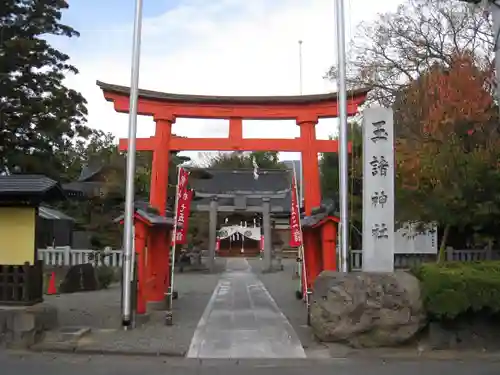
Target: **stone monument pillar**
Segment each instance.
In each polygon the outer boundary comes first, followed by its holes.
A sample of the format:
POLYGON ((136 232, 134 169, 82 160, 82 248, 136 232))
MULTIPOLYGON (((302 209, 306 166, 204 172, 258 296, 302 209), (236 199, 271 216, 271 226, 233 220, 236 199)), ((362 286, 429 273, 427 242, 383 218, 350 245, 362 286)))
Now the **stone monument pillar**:
POLYGON ((366 272, 392 272, 394 268, 395 239, 394 210, 395 195, 394 188, 394 140, 393 111, 389 108, 377 107, 379 108, 367 108, 363 112, 363 235, 362 269, 366 272))

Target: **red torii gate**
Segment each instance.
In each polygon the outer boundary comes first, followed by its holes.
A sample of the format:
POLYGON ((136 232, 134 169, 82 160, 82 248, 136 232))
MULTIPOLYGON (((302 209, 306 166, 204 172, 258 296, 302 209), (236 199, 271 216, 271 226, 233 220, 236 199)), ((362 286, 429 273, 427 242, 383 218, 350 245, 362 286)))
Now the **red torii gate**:
MULTIPOLYGON (((334 140, 316 140, 315 126, 320 118, 333 118, 338 116, 337 93, 294 96, 255 96, 247 97, 187 95, 173 94, 139 89, 138 114, 152 116, 156 124, 154 137, 137 139, 136 147, 138 151, 153 151, 153 157, 150 193, 150 204, 158 210, 162 216, 166 214, 169 157, 171 151, 282 151, 301 152, 302 156, 305 212, 309 216, 313 208, 320 205, 321 199, 318 153, 327 152, 338 152, 338 142, 334 140), (243 139, 242 123, 243 119, 272 120, 295 120, 300 129, 300 137, 293 139, 243 139), (229 120, 229 136, 225 138, 187 138, 175 136, 171 131, 177 117, 229 120)), ((128 113, 130 88, 97 81, 97 85, 103 90, 105 100, 113 102, 116 112, 128 113)), ((323 269, 322 258, 319 249, 305 248, 305 255, 309 285, 323 269)), ((358 112, 358 108, 366 99, 368 89, 361 89, 348 92, 347 114, 351 116, 358 112)), ((119 148, 123 151, 127 150, 128 139, 120 139, 119 148)))

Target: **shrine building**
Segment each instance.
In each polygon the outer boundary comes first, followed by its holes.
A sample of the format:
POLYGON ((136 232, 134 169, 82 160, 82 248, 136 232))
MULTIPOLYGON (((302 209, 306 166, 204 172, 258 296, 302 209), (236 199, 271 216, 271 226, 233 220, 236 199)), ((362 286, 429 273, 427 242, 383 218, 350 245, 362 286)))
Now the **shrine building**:
POLYGON ((207 180, 192 180, 192 186, 196 193, 198 200, 192 203, 192 212, 207 212, 208 216, 211 210, 216 210, 216 223, 212 223, 211 230, 230 232, 228 237, 224 236, 220 241, 219 256, 258 256, 261 250, 260 235, 264 233, 263 226, 263 218, 265 209, 263 203, 269 203, 269 215, 274 232, 278 233, 284 245, 283 250, 296 253, 296 249, 288 248, 290 234, 289 219, 291 204, 291 171, 286 169, 259 170, 259 176, 256 180, 252 169, 206 169, 213 177, 207 180))

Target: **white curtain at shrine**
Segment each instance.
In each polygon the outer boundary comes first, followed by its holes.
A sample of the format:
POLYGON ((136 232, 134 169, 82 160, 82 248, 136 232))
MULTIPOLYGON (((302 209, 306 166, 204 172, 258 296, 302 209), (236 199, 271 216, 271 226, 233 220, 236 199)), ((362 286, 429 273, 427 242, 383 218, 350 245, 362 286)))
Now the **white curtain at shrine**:
POLYGON ((246 227, 238 225, 231 226, 225 226, 220 229, 218 235, 220 239, 225 239, 229 237, 233 240, 239 240, 243 235, 245 238, 249 238, 253 240, 260 241, 261 232, 259 227, 252 228, 250 227, 246 227))
POLYGON ((260 228, 256 228, 244 227, 246 228, 242 228, 242 233, 245 238, 249 238, 256 241, 260 241, 261 233, 260 228))
POLYGON ((234 238, 233 236, 237 233, 238 233, 238 230, 239 226, 224 226, 219 230, 218 235, 219 239, 225 239, 229 237, 234 238))

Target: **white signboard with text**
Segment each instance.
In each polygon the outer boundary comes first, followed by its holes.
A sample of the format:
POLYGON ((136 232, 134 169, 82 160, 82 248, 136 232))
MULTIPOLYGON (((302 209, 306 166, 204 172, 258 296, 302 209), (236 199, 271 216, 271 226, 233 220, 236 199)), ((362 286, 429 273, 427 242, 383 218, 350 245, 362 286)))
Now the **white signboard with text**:
POLYGON ((392 272, 394 268, 395 239, 394 212, 395 195, 394 188, 394 137, 393 114, 392 109, 380 107, 376 108, 368 108, 363 111, 363 229, 363 272, 392 272))
POLYGON ((401 228, 396 231, 395 238, 395 254, 437 254, 438 252, 437 226, 434 224, 428 224, 423 228, 418 228, 418 224, 414 223, 405 223, 401 228))

